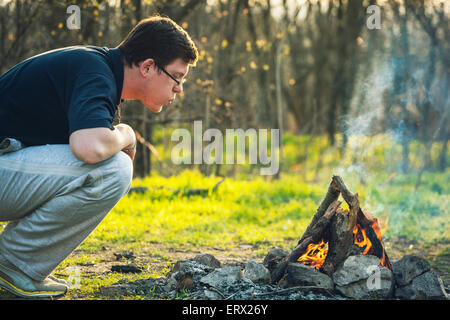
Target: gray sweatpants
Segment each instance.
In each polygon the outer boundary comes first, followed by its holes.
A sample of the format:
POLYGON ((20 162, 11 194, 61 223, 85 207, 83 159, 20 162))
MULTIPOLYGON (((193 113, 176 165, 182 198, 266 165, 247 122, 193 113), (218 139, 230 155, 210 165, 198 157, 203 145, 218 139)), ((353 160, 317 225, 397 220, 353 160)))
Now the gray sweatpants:
POLYGON ((0 221, 10 221, 0 235, 0 254, 33 279, 40 281, 44 279, 91 233, 107 214, 128 191, 131 184, 133 166, 131 160, 123 151, 106 160, 96 164, 87 164, 74 157, 68 145, 46 145, 29 147, 5 154, 0 155, 0 221))

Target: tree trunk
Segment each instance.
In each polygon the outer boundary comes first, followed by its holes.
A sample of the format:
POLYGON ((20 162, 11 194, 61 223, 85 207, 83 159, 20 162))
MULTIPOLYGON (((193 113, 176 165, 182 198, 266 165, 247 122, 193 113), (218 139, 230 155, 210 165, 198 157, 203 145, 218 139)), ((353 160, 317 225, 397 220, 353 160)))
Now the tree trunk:
MULTIPOLYGON (((282 90, 281 75, 281 43, 279 43, 276 52, 275 62, 276 66, 276 87, 277 109, 277 118, 279 133, 280 131, 279 138, 279 165, 277 173, 275 175, 276 180, 279 178, 283 163, 283 134, 284 130, 283 119, 284 115, 283 108, 282 90)), ((271 141, 271 144, 275 143, 275 141, 271 141)))
POLYGON ((443 144, 439 159, 439 169, 442 173, 443 172, 446 170, 447 164, 447 158, 448 142, 449 138, 448 135, 446 135, 442 142, 443 144))

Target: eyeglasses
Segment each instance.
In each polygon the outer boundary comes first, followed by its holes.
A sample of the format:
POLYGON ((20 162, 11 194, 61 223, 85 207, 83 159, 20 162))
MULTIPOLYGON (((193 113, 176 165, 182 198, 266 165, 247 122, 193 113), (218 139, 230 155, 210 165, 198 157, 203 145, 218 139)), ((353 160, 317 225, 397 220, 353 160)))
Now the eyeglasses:
POLYGON ((178 87, 183 84, 185 83, 186 79, 183 79, 179 80, 166 71, 163 67, 157 65, 158 68, 162 71, 169 77, 174 81, 177 83, 177 87, 178 87))

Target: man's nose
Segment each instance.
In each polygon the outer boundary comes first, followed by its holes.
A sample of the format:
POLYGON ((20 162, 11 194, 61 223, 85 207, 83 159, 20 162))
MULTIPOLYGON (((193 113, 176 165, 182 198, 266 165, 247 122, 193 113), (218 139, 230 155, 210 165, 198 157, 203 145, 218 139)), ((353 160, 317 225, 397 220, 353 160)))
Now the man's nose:
POLYGON ((181 82, 179 85, 175 86, 173 90, 175 93, 179 93, 183 92, 183 85, 181 82))

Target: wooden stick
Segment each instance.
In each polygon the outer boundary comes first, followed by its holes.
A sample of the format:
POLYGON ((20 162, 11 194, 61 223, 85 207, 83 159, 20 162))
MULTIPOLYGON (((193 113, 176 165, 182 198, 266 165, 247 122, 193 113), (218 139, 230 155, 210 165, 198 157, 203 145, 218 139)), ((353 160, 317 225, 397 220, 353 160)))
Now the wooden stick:
POLYGON ((337 208, 340 206, 341 202, 337 200, 332 202, 329 206, 325 212, 318 220, 310 230, 310 235, 306 238, 299 244, 293 249, 288 258, 288 262, 295 262, 306 250, 310 243, 318 243, 322 239, 325 228, 328 226, 330 220, 336 212, 337 208))
POLYGON ((295 287, 291 287, 283 289, 277 289, 271 292, 259 293, 252 293, 251 296, 254 297, 266 296, 269 295, 283 293, 295 290, 302 290, 306 289, 326 291, 329 294, 334 297, 335 295, 329 290, 328 289, 314 286, 293 286, 295 287))
POLYGON ((226 297, 221 291, 216 288, 212 286, 210 286, 209 285, 208 290, 218 293, 223 299, 226 299, 226 297))
POLYGON ((357 204, 357 199, 355 199, 355 195, 350 192, 345 185, 341 177, 339 176, 334 175, 332 179, 332 183, 336 185, 338 189, 349 206, 351 208, 357 204))
POLYGON ((317 222, 324 214, 331 204, 338 199, 340 193, 338 187, 335 182, 333 179, 329 186, 328 190, 325 197, 314 215, 311 222, 302 236, 298 242, 299 245, 306 238, 310 236, 311 236, 313 227, 314 227, 317 222))

